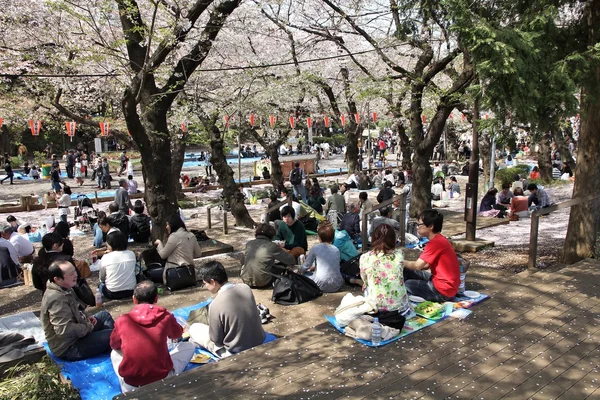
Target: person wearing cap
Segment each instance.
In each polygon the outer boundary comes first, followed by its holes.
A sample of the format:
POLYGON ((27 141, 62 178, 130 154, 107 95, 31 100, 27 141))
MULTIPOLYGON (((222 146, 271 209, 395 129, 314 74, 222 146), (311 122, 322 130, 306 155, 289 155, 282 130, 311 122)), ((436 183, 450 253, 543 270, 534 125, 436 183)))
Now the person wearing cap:
POLYGON ((33 260, 34 248, 30 241, 26 238, 13 231, 11 226, 8 224, 3 224, 0 228, 0 235, 3 239, 8 240, 13 247, 17 255, 18 261, 20 263, 31 263, 33 260))

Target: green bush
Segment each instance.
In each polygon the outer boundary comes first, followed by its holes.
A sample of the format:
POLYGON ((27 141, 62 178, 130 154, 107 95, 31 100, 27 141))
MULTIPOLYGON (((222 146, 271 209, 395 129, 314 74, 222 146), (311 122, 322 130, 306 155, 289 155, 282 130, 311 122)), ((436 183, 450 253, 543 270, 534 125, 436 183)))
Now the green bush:
POLYGON ((8 370, 6 378, 0 382, 0 399, 8 399, 15 400, 20 399, 43 400, 75 400, 80 399, 78 391, 71 386, 61 382, 59 377, 60 369, 47 355, 41 361, 33 365, 23 364, 18 365, 8 370))
POLYGON ((334 135, 330 137, 313 137, 313 142, 316 144, 321 144, 326 142, 333 146, 339 146, 345 143, 346 139, 345 135, 341 134, 337 135, 334 135))
POLYGON ((497 170, 495 174, 497 180, 501 182, 499 186, 506 183, 510 184, 514 181, 514 177, 517 173, 521 178, 527 178, 529 174, 529 166, 525 164, 519 164, 519 165, 509 168, 497 170))

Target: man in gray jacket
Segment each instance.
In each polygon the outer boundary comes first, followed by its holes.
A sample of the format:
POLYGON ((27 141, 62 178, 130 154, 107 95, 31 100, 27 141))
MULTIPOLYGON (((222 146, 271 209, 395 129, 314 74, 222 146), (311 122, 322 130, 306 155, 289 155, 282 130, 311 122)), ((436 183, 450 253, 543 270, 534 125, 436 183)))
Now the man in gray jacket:
POLYGON ((58 357, 70 361, 76 361, 88 358, 110 351, 110 336, 114 326, 114 322, 111 316, 106 310, 89 317, 83 312, 86 306, 77 296, 72 288, 77 285, 77 272, 73 264, 63 259, 52 263, 48 270, 49 281, 41 303, 41 322, 50 350, 58 357))
POLYGON ((212 261, 203 265, 199 274, 202 278, 205 286, 215 297, 209 307, 208 316, 208 325, 200 323, 192 324, 189 331, 192 340, 219 357, 224 358, 262 344, 266 336, 262 326, 254 296, 251 289, 245 284, 233 284, 229 282, 226 271, 222 264, 216 261, 212 261))
POLYGON ((242 261, 241 277, 244 283, 252 287, 260 288, 271 284, 273 280, 273 276, 269 273, 277 273, 286 267, 294 264, 295 260, 294 256, 287 252, 278 245, 272 241, 276 234, 275 230, 270 224, 258 224, 255 234, 255 239, 248 242, 246 246, 244 257, 242 261))
POLYGON ((119 208, 119 211, 128 216, 129 212, 133 207, 130 200, 127 188, 127 179, 119 179, 119 187, 116 191, 114 200, 117 204, 119 208))

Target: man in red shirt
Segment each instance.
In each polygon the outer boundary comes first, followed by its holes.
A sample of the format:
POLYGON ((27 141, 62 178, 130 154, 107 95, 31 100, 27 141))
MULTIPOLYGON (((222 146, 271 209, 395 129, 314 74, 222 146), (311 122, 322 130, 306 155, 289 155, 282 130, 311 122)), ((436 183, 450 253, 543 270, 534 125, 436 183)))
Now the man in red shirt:
POLYGON ((152 281, 143 281, 137 285, 134 291, 133 299, 135 306, 132 311, 118 318, 110 338, 110 345, 113 350, 111 356, 113 367, 119 379, 123 393, 131 391, 141 386, 181 373, 194 355, 195 347, 191 342, 181 342, 169 352, 167 339, 178 339, 182 337, 183 330, 174 317, 168 310, 155 304, 158 300, 157 288, 152 281))
POLYGON ((450 242, 441 233, 443 222, 443 215, 435 210, 426 210, 419 216, 418 231, 419 235, 430 239, 423 252, 417 261, 404 261, 404 274, 405 284, 408 294, 422 297, 426 300, 440 302, 451 300, 456 296, 460 283, 460 274, 458 258, 450 242))

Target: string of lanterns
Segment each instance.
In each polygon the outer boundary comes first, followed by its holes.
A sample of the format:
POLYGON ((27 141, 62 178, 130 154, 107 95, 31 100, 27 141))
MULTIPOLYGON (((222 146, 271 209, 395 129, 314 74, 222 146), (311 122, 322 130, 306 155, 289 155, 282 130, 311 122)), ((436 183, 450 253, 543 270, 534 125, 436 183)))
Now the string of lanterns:
MULTIPOLYGON (((373 123, 377 123, 377 113, 372 111, 368 116, 363 114, 363 116, 359 113, 352 114, 355 123, 360 124, 364 116, 365 120, 373 123)), ((32 136, 39 136, 43 121, 30 119, 28 122, 32 136)), ((65 122, 66 132, 72 142, 76 133, 77 125, 75 121, 65 122)), ((99 122, 100 132, 100 136, 104 137, 110 135, 110 122, 104 121, 99 122)), ((263 119, 259 115, 252 113, 249 116, 249 122, 252 127, 255 127, 258 121, 263 119)), ((294 130, 296 126, 301 119, 293 115, 289 115, 289 125, 294 130)), ((278 115, 269 115, 269 126, 274 129, 279 119, 278 115)), ((340 124, 344 127, 348 122, 348 118, 351 115, 343 114, 338 115, 340 124)), ((228 115, 223 116, 225 128, 228 128, 235 117, 228 115)), ((311 129, 318 118, 308 117, 305 120, 307 128, 311 129)), ((325 115, 322 119, 324 126, 328 128, 331 126, 332 120, 329 116, 325 115)), ((188 132, 188 122, 181 122, 180 127, 182 132, 188 132)), ((421 115, 422 123, 426 123, 427 119, 425 115, 421 115)), ((461 118, 462 122, 466 122, 466 116, 461 113, 461 118)), ((0 129, 3 125, 3 119, 0 117, 0 129)), ((449 119, 453 120, 453 115, 449 114, 449 119)), ((485 119, 489 118, 487 113, 485 119)))

